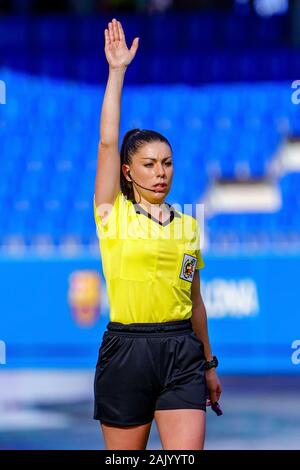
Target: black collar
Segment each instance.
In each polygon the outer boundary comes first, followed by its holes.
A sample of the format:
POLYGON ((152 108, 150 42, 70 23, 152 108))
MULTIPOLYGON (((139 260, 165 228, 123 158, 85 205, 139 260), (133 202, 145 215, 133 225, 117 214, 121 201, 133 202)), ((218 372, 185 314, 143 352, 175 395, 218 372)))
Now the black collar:
POLYGON ((137 214, 143 214, 155 222, 162 226, 165 226, 169 224, 173 221, 174 217, 181 217, 180 213, 177 212, 170 204, 166 203, 165 204, 169 207, 170 211, 170 218, 162 222, 155 218, 138 203, 134 202, 133 205, 137 214))

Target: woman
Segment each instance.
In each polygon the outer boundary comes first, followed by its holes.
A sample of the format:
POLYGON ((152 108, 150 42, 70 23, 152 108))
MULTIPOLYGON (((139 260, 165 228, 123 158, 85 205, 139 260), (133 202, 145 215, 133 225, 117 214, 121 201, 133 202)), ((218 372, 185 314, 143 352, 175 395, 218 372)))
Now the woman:
POLYGON ((204 444, 206 405, 207 395, 214 404, 221 395, 221 386, 216 373, 217 359, 212 354, 208 337, 206 311, 201 297, 199 269, 204 266, 200 250, 199 227, 196 218, 178 211, 164 201, 170 189, 173 175, 172 148, 167 139, 155 131, 133 129, 124 136, 120 155, 118 149, 121 95, 125 73, 138 48, 138 38, 134 39, 131 48, 127 48, 121 23, 114 18, 105 31, 105 52, 109 67, 109 75, 101 113, 97 171, 95 184, 94 211, 110 307, 110 319, 100 347, 94 382, 95 396, 94 418, 100 421, 106 448, 122 450, 141 450, 146 448, 153 417, 156 421, 163 449, 202 449, 204 444))

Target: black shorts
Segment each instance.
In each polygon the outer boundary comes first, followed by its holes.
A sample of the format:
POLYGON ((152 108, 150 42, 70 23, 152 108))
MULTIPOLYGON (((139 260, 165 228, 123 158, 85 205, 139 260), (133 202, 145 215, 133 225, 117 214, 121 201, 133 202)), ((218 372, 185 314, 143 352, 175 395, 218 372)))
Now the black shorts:
POLYGON ((116 322, 109 322, 100 346, 94 381, 94 419, 109 423, 123 426, 144 424, 153 421, 155 410, 180 409, 198 409, 206 411, 207 388, 204 368, 205 360, 203 344, 194 333, 190 319, 160 323, 138 323, 124 324, 116 322))

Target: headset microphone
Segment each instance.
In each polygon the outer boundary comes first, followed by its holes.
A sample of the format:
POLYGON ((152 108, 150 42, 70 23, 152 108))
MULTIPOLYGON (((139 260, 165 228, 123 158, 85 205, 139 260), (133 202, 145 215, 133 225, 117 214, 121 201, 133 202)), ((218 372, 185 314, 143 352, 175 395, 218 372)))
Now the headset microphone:
POLYGON ((135 181, 133 179, 129 171, 127 173, 131 178, 133 182, 144 189, 149 190, 155 192, 157 192, 155 189, 149 188, 144 187, 140 185, 135 181))

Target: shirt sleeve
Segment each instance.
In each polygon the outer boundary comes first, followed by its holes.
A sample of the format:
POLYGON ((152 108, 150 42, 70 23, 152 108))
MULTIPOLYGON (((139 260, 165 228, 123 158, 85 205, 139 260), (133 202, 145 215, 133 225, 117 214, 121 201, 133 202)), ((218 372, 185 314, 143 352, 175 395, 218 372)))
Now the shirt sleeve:
POLYGON ((196 247, 197 245, 196 251, 197 261, 196 265, 196 269, 200 269, 204 267, 205 267, 204 261, 203 260, 201 251, 200 246, 200 228, 197 220, 195 218, 196 222, 196 247))
POLYGON ((94 218, 96 226, 98 238, 111 238, 115 235, 116 237, 118 228, 120 221, 119 222, 121 208, 123 199, 121 190, 120 189, 113 204, 105 204, 101 207, 101 211, 104 214, 109 213, 105 218, 101 218, 98 211, 99 207, 97 208, 95 200, 95 193, 93 198, 94 214, 94 218))

